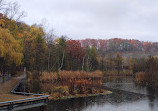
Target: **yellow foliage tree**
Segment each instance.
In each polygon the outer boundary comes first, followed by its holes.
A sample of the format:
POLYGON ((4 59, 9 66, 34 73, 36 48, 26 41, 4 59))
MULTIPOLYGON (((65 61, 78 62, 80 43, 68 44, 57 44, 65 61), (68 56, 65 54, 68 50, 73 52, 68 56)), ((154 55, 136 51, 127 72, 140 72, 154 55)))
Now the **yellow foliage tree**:
POLYGON ((1 72, 3 71, 5 67, 3 66, 7 65, 11 65, 13 63, 17 65, 20 65, 22 62, 23 55, 22 52, 22 48, 20 47, 19 40, 17 40, 11 35, 9 30, 5 29, 4 29, 0 27, 0 58, 1 72))
POLYGON ((45 55, 47 48, 45 41, 43 35, 44 37, 44 33, 42 29, 43 28, 37 27, 31 26, 33 27, 30 27, 28 31, 25 31, 24 36, 24 59, 25 65, 28 69, 32 70, 30 69, 37 69, 37 67, 39 67, 42 63, 40 62, 44 62, 43 56, 44 58, 45 56, 45 55))

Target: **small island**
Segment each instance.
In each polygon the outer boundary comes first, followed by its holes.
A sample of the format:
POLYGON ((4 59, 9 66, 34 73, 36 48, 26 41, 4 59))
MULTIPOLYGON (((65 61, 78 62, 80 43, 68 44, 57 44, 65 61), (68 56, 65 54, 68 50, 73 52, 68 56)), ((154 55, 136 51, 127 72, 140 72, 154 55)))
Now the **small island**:
POLYGON ((89 72, 90 73, 83 71, 69 71, 51 72, 43 72, 40 74, 39 72, 35 71, 33 73, 29 72, 28 75, 28 88, 30 92, 39 92, 48 95, 50 95, 49 99, 54 100, 62 99, 66 99, 82 97, 87 97, 92 96, 103 95, 113 93, 110 91, 106 91, 106 90, 102 88, 103 80, 103 74, 101 71, 89 72))

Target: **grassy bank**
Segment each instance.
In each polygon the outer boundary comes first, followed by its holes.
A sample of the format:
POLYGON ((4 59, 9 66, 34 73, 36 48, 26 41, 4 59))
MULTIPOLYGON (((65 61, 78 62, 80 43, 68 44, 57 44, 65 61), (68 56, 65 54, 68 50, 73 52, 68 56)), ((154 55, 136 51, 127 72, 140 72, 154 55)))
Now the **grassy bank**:
POLYGON ((52 100, 62 100, 66 99, 77 98, 90 97, 104 95, 110 94, 113 92, 109 91, 106 91, 104 89, 102 93, 86 94, 79 94, 73 95, 63 96, 65 95, 59 96, 50 96, 49 99, 52 100))

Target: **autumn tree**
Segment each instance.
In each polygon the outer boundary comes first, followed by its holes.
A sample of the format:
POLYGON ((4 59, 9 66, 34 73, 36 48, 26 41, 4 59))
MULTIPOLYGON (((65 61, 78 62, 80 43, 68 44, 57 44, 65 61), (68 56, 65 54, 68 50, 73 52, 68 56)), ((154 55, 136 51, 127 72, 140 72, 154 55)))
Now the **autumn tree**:
POLYGON ((117 52, 115 59, 115 63, 118 74, 119 76, 121 69, 122 71, 122 58, 119 52, 117 52))
POLYGON ((38 27, 35 27, 33 26, 29 28, 28 31, 25 32, 24 39, 24 62, 26 67, 31 70, 35 69, 38 70, 43 70, 45 66, 46 56, 47 47, 43 36, 44 36, 44 34, 42 28, 38 27))
POLYGON ((86 46, 85 51, 86 52, 85 55, 85 70, 88 72, 90 72, 90 47, 88 46, 86 46))
POLYGON ((105 64, 106 62, 104 57, 97 57, 98 65, 99 66, 98 69, 102 71, 105 71, 105 64))
POLYGON ((90 50, 90 59, 91 57, 90 62, 92 72, 93 71, 97 69, 98 65, 97 56, 97 52, 95 47, 93 45, 90 50))
POLYGON ((23 54, 22 53, 22 47, 21 49, 19 42, 20 44, 20 41, 15 39, 11 34, 9 30, 0 28, 0 70, 2 74, 5 74, 6 70, 6 67, 12 65, 12 64, 19 65, 22 63, 23 54))
POLYGON ((114 58, 112 53, 109 53, 106 59, 105 60, 105 70, 108 71, 116 69, 115 68, 115 58, 114 58))
POLYGON ((137 72, 145 72, 146 68, 146 64, 145 66, 146 62, 146 58, 133 58, 133 74, 135 74, 137 72))
POLYGON ((81 70, 82 63, 84 63, 84 58, 85 52, 83 48, 82 46, 81 48, 81 43, 79 41, 73 40, 68 40, 66 43, 66 53, 68 60, 69 71, 70 70, 81 70))
POLYGON ((148 78, 149 82, 154 82, 156 75, 158 71, 158 67, 157 69, 158 65, 158 59, 153 57, 154 56, 149 56, 146 62, 146 73, 148 74, 148 78))
POLYGON ((57 62, 58 64, 57 60, 58 56, 57 58, 57 48, 53 41, 52 42, 48 42, 47 44, 48 48, 48 52, 47 53, 48 57, 47 62, 48 60, 47 65, 47 70, 50 71, 57 71, 57 62))
POLYGON ((132 59, 133 58, 129 57, 129 69, 130 73, 133 73, 133 66, 132 59))
POLYGON ((57 65, 59 73, 62 69, 65 69, 66 65, 65 67, 65 63, 66 59, 65 60, 66 56, 65 58, 66 54, 65 55, 66 44, 66 40, 64 36, 61 37, 55 40, 56 42, 57 56, 57 65))
POLYGON ((42 70, 46 69, 46 64, 47 60, 46 62, 47 56, 46 54, 47 50, 47 46, 44 38, 42 34, 38 34, 35 40, 36 45, 35 49, 36 51, 36 66, 37 70, 42 70))
POLYGON ((86 55, 86 71, 89 72, 96 70, 98 67, 97 54, 96 48, 93 46, 90 48, 88 45, 85 49, 86 53, 85 57, 86 55))

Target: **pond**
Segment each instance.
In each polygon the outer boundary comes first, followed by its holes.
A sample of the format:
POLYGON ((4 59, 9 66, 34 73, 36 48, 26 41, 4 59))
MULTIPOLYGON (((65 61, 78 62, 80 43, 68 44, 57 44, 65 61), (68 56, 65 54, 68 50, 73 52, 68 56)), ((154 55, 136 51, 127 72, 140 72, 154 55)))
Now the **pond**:
MULTIPOLYGON (((92 97, 81 98, 65 100, 51 101, 49 103, 47 107, 47 111, 158 111, 158 88, 156 87, 142 87, 138 86, 134 83, 134 79, 131 77, 105 77, 103 86, 104 88, 112 91, 114 93, 108 95, 92 97)), ((35 111, 39 111, 39 108, 35 108, 33 109, 29 109, 25 111, 30 111, 34 110, 35 111)))

